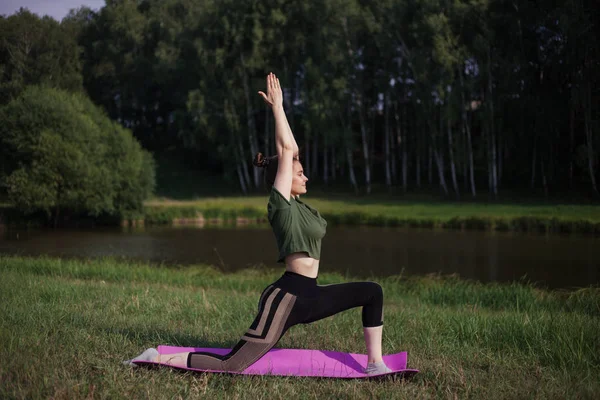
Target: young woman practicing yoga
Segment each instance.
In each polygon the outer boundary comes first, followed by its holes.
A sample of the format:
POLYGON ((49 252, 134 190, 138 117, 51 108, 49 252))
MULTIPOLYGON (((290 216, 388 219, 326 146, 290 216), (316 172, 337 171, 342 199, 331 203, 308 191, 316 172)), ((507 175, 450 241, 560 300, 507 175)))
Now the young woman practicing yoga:
POLYGON ((265 180, 271 191, 268 206, 268 218, 273 230, 279 251, 279 262, 285 262, 286 270, 282 277, 264 289, 258 304, 258 314, 249 328, 229 354, 222 356, 204 352, 191 352, 161 355, 154 349, 149 349, 133 360, 161 362, 168 365, 208 370, 241 372, 254 363, 271 349, 288 329, 294 325, 310 323, 352 308, 362 306, 362 321, 368 357, 367 374, 377 374, 391 372, 383 362, 381 347, 383 323, 383 293, 380 285, 372 282, 359 282, 321 286, 317 284, 321 244, 321 240, 325 234, 327 224, 317 211, 300 200, 300 195, 307 192, 306 186, 307 178, 298 159, 298 148, 284 112, 282 91, 277 77, 272 73, 267 76, 267 93, 258 92, 272 109, 275 122, 277 156, 266 158, 259 152, 254 159, 254 166, 265 168, 265 180))

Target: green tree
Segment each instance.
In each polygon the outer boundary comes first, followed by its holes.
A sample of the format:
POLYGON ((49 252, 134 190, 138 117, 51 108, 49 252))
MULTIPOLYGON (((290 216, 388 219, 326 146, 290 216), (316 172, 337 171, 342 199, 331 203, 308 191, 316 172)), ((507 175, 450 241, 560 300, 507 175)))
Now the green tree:
POLYGON ((534 188, 540 180, 546 193, 554 185, 597 188, 598 142, 598 65, 597 14, 592 0, 531 1, 475 0, 346 0, 290 2, 283 0, 222 1, 200 0, 110 0, 97 14, 83 8, 69 16, 64 27, 79 33, 86 88, 92 99, 106 109, 110 117, 131 130, 147 148, 197 154, 196 163, 212 173, 223 173, 228 180, 237 178, 244 193, 256 187, 259 173, 248 164, 255 151, 269 151, 273 146, 270 116, 255 93, 263 86, 265 73, 276 71, 284 87, 285 103, 292 129, 299 140, 306 171, 324 182, 347 179, 358 192, 357 178, 369 193, 371 183, 384 182, 389 189, 400 184, 405 192, 412 184, 420 189, 422 177, 428 175, 430 185, 439 184, 445 194, 453 188, 458 198, 460 180, 473 197, 477 187, 487 182, 489 194, 495 198, 503 188, 534 188))
POLYGON ((71 91, 82 91, 82 78, 77 37, 71 30, 49 17, 41 18, 25 9, 20 11, 6 18, 0 17, 0 104, 5 104, 20 93, 26 86, 39 84, 71 91))
POLYGON ((143 200, 151 193, 154 184, 153 165, 150 155, 143 151, 128 131, 110 120, 82 94, 73 94, 55 89, 30 86, 18 97, 0 109, 0 117, 4 122, 0 128, 0 154, 6 161, 7 171, 3 184, 7 187, 10 200, 23 212, 43 211, 57 223, 61 215, 70 214, 98 216, 102 214, 119 215, 129 211, 140 211, 143 200))

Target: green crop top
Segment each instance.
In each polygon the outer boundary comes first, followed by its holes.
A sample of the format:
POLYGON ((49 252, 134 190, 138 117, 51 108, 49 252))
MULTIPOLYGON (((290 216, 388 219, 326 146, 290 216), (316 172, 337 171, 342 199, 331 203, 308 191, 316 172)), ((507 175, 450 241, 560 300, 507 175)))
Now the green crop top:
POLYGON ((327 223, 320 215, 318 211, 309 206, 293 196, 289 201, 273 186, 268 205, 268 218, 276 238, 279 254, 278 262, 284 262, 286 256, 293 253, 300 252, 307 252, 308 256, 316 259, 320 259, 321 243, 321 239, 325 236, 327 223))

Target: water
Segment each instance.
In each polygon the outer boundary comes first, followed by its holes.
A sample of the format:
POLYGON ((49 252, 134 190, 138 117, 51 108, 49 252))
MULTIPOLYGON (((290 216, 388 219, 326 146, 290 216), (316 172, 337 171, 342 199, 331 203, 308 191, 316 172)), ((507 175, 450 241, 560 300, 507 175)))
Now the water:
MULTIPOLYGON (((409 275, 423 275, 432 273, 451 274, 484 282, 496 281, 505 282, 523 279, 550 288, 571 288, 600 284, 600 240, 592 237, 531 235, 510 233, 468 232, 365 227, 329 227, 322 245, 321 272, 334 271, 357 277, 369 278, 400 274, 409 275)), ((169 264, 212 264, 230 272, 247 267, 260 265, 276 267, 277 251, 273 234, 268 227, 238 228, 146 227, 141 229, 108 228, 81 230, 7 230, 0 235, 0 254, 43 255, 90 258, 112 256, 169 264)))

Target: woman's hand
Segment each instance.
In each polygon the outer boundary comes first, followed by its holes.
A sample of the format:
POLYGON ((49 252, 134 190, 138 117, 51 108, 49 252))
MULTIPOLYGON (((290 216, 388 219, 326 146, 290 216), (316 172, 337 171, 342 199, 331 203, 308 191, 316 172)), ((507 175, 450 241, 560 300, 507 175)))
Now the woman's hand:
POLYGON ((283 101, 283 97, 281 87, 278 79, 272 72, 266 77, 267 90, 267 94, 261 91, 257 92, 262 96, 264 101, 274 109, 282 106, 283 101))

